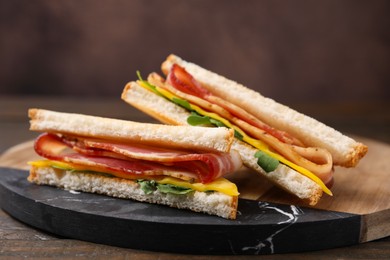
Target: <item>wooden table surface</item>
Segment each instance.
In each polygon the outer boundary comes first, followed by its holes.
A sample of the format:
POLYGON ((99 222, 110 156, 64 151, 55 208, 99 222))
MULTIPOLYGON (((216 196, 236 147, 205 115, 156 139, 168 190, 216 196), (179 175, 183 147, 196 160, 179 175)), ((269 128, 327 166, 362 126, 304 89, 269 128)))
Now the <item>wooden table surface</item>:
MULTIPOLYGON (((143 251, 114 247, 59 237, 55 235, 46 233, 28 226, 14 219, 5 212, 0 209, 0 257, 15 258, 34 257, 38 258, 83 259, 92 258, 113 259, 245 259, 249 256, 220 256, 184 255, 143 251)), ((4 97, 0 98, 0 153, 4 152, 9 148, 20 143, 33 139, 37 134, 28 130, 29 124, 27 116, 27 109, 31 107, 50 109, 65 112, 72 112, 126 119, 143 122, 155 122, 154 120, 127 105, 118 98, 105 99, 101 98, 39 97, 4 97)), ((293 108, 312 116, 343 132, 376 140, 385 143, 390 143, 390 104, 380 104, 373 102, 352 102, 341 104, 288 104, 293 108)), ((317 251, 291 254, 259 256, 263 259, 305 259, 309 257, 321 259, 390 259, 390 237, 348 247, 317 251)))

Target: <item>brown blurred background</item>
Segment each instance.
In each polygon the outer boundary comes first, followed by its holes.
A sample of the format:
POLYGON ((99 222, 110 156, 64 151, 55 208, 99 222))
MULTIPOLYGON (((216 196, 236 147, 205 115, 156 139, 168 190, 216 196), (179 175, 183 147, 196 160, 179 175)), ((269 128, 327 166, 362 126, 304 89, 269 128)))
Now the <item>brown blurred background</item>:
POLYGON ((244 84, 282 102, 321 101, 374 101, 387 102, 390 97, 390 1, 232 1, 208 0, 186 1, 168 0, 164 1, 150 0, 62 0, 0 0, 0 95, 47 95, 119 97, 125 83, 136 78, 135 71, 139 70, 145 75, 152 71, 159 71, 159 66, 168 54, 173 53, 244 84))

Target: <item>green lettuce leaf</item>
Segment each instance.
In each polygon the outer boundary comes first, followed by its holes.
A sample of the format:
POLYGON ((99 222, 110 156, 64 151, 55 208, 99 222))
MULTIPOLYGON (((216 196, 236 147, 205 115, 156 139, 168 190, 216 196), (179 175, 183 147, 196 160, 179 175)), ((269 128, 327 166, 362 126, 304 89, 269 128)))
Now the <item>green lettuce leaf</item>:
POLYGON ((168 193, 175 194, 179 195, 186 194, 193 191, 191 188, 187 188, 181 187, 175 185, 167 184, 158 184, 157 187, 158 190, 163 193, 168 193))
POLYGON ((141 75, 140 71, 137 70, 136 72, 138 79, 146 85, 149 89, 150 90, 156 94, 160 96, 163 96, 164 97, 156 88, 155 86, 151 84, 146 80, 143 79, 141 75))
POLYGON ((197 114, 199 113, 192 112, 190 116, 187 119, 187 123, 193 126, 204 125, 212 125, 212 124, 209 117, 207 117, 197 114))
POLYGON ((210 118, 210 122, 214 125, 216 125, 218 127, 228 127, 220 121, 212 118, 210 118))
POLYGON ((192 109, 189 102, 185 100, 177 98, 173 98, 171 101, 180 106, 190 111, 192 110, 192 109))
POLYGON ((242 141, 243 139, 243 135, 239 132, 236 130, 234 130, 234 134, 235 138, 236 138, 242 141))
POLYGON ((154 192, 157 188, 160 192, 165 193, 175 194, 177 195, 186 194, 193 191, 191 188, 185 188, 170 184, 160 184, 153 180, 137 180, 137 183, 139 183, 141 188, 144 192, 146 194, 150 194, 154 192))
POLYGON ((211 118, 210 117, 201 115, 194 111, 193 111, 189 117, 187 119, 187 123, 193 126, 204 125, 214 126, 221 127, 227 127, 223 123, 218 120, 211 118))
POLYGON ((157 183, 153 180, 137 180, 137 183, 139 183, 141 188, 144 192, 146 194, 150 194, 154 192, 157 188, 156 189, 157 183))
POLYGON ((279 161, 278 160, 271 157, 265 153, 259 150, 259 151, 256 152, 254 156, 257 158, 258 158, 257 164, 268 173, 273 171, 278 167, 279 163, 279 161))

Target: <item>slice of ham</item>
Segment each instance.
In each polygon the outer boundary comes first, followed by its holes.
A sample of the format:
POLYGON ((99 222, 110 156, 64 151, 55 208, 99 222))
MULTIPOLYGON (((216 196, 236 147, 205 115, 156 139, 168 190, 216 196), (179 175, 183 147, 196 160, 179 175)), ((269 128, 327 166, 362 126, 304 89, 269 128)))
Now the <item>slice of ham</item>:
POLYGON ((165 82, 157 75, 152 74, 150 78, 152 83, 173 93, 183 99, 204 109, 218 114, 243 130, 250 136, 264 142, 272 149, 288 160, 314 173, 326 184, 331 184, 333 176, 333 161, 329 152, 325 149, 309 147, 305 147, 303 143, 285 132, 274 128, 266 124, 236 105, 231 103, 216 96, 211 93, 205 88, 190 74, 183 68, 175 63, 168 74, 165 82))
POLYGON ((36 139, 34 147, 36 151, 39 155, 48 159, 69 162, 74 164, 92 167, 98 169, 102 172, 115 172, 127 175, 131 178, 139 178, 142 176, 169 176, 185 180, 191 182, 198 182, 207 183, 236 170, 241 167, 241 160, 237 152, 212 154, 213 153, 189 153, 185 151, 178 151, 162 148, 150 147, 138 144, 120 144, 102 140, 64 136, 60 136, 48 133, 44 133, 36 139))
POLYGON ((276 138, 283 142, 291 144, 298 145, 302 146, 303 144, 298 140, 287 133, 274 128, 263 122, 249 113, 243 109, 219 97, 214 95, 205 88, 190 74, 183 68, 177 64, 173 64, 171 69, 168 75, 166 80, 168 84, 172 86, 179 91, 199 98, 204 100, 208 100, 211 104, 215 104, 220 108, 220 112, 224 113, 228 113, 235 117, 248 123, 272 135, 276 138))

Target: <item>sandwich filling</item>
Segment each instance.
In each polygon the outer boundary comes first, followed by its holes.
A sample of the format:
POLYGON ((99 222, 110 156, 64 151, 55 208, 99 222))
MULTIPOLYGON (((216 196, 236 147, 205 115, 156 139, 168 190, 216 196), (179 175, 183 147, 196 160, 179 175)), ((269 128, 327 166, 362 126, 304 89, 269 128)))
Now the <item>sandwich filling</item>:
POLYGON ((48 133, 43 133, 35 141, 34 148, 37 154, 47 159, 29 163, 34 167, 50 167, 74 171, 75 173, 84 171, 107 174, 116 177, 134 180, 138 182, 145 192, 148 187, 161 188, 185 192, 189 190, 206 191, 218 191, 233 196, 239 196, 236 185, 222 177, 240 168, 242 163, 238 153, 234 151, 227 153, 211 153, 195 151, 175 150, 170 148, 152 147, 137 143, 117 143, 105 140, 48 133))
POLYGON ((139 84, 143 87, 155 93, 164 97, 191 112, 187 120, 188 124, 192 125, 215 126, 219 127, 222 126, 234 129, 236 138, 253 146, 259 151, 252 156, 258 158, 258 164, 267 172, 275 170, 280 162, 286 165, 316 182, 326 194, 333 195, 329 189, 333 182, 333 163, 331 154, 325 149, 316 147, 306 147, 304 142, 295 138, 288 133, 274 128, 268 125, 238 106, 219 97, 203 86, 191 75, 183 68, 174 63, 165 79, 153 72, 149 77, 147 81, 142 79, 139 73, 139 84))

